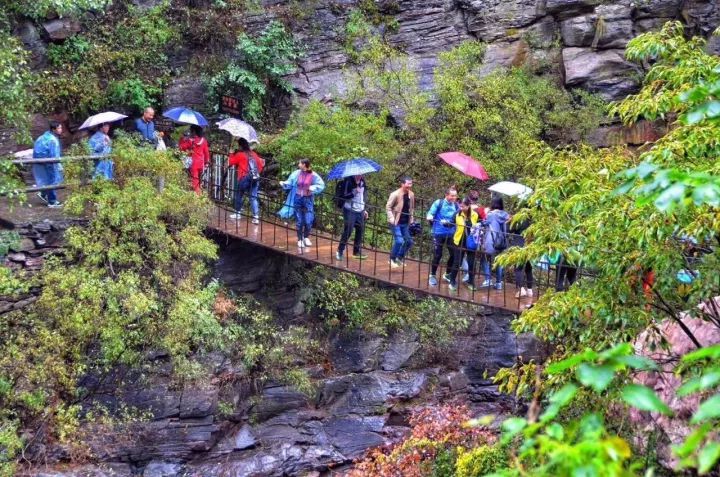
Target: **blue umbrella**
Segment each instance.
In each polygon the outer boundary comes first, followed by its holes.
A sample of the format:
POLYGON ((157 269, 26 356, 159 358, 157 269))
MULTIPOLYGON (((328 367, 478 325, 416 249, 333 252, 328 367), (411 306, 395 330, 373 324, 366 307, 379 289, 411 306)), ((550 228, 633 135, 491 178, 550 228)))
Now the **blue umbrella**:
POLYGON ((357 175, 362 175, 382 170, 382 166, 372 160, 365 158, 355 158, 338 164, 332 169, 328 175, 328 180, 335 180, 357 175))
POLYGON ((206 119, 199 113, 191 109, 184 107, 176 107, 168 110, 163 113, 163 116, 177 122, 205 127, 209 124, 206 119))

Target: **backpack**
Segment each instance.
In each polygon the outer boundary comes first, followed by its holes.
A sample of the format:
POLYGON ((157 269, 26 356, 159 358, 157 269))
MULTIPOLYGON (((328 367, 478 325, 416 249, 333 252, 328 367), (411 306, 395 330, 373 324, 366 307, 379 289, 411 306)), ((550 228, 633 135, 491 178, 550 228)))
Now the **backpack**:
POLYGON ((343 208, 346 200, 344 193, 345 187, 345 183, 347 179, 344 179, 337 182, 335 188, 335 193, 333 199, 336 208, 341 209, 343 208))
POLYGON ((481 222, 472 226, 468 234, 466 243, 468 250, 474 251, 478 249, 482 243, 483 237, 483 228, 481 222))
POLYGON ((505 223, 499 224, 501 230, 495 231, 491 231, 492 235, 492 240, 493 248, 498 252, 505 250, 507 247, 507 222, 503 222, 505 223))
POLYGON ((260 175, 257 163, 254 156, 252 152, 246 153, 248 160, 248 167, 250 176, 252 181, 256 181, 260 179, 260 175))

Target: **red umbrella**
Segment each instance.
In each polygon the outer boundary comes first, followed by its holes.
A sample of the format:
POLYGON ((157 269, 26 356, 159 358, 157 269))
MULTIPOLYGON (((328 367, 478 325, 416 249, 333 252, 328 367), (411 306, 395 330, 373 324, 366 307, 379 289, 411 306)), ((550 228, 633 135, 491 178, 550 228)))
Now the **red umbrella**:
POLYGON ((460 152, 454 151, 456 152, 446 152, 437 155, 448 164, 457 169, 467 176, 473 177, 482 180, 488 180, 489 176, 482 165, 472 157, 460 152))

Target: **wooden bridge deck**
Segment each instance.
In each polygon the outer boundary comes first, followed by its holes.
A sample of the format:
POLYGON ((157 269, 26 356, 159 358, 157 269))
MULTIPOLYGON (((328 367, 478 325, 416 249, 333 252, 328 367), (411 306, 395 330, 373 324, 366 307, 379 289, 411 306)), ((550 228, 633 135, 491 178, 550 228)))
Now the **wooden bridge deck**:
MULTIPOLYGON (((358 260, 350 257, 351 242, 342 262, 337 261, 335 255, 339 241, 328 234, 312 230, 312 247, 298 248, 295 228, 293 224, 285 225, 282 221, 264 217, 259 224, 253 224, 244 216, 238 220, 231 219, 232 210, 216 204, 210 214, 209 227, 219 232, 292 256, 336 269, 426 294, 456 300, 483 305, 518 313, 527 308, 536 298, 515 298, 517 288, 506 280, 504 289, 480 288, 473 292, 461 283, 455 293, 448 289, 447 283, 440 279, 437 287, 428 286, 429 264, 412 259, 408 259, 405 267, 392 270, 389 263, 389 255, 387 251, 364 247, 363 253, 367 255, 367 260, 358 260)), ((445 272, 441 266, 438 272, 438 278, 445 272)), ((477 277, 476 283, 480 283, 483 278, 477 277)))

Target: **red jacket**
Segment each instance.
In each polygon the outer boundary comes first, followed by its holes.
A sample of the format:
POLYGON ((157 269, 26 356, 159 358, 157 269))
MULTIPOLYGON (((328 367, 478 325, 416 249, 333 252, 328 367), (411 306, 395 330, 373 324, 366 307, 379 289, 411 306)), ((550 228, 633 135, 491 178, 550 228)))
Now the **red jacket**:
POLYGON ((191 168, 196 169, 203 169, 210 161, 210 156, 207 138, 201 137, 195 137, 189 138, 183 137, 179 143, 179 149, 182 151, 191 151, 192 163, 191 168))
MULTIPOLYGON (((230 155, 228 165, 237 167, 237 178, 241 179, 246 176, 249 172, 248 158, 245 152, 239 151, 230 155)), ((264 167, 265 162, 258 154, 253 151, 250 152, 255 160, 258 169, 258 173, 261 173, 264 167)))

